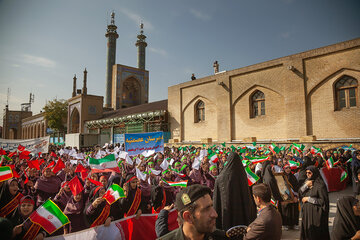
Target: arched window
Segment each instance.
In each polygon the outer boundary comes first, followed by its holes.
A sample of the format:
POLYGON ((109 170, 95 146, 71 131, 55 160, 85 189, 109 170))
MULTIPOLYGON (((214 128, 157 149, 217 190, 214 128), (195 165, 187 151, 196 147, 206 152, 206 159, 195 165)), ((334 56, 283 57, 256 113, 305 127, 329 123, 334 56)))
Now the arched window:
POLYGON ((195 105, 195 122, 198 122, 205 121, 205 106, 204 102, 200 100, 201 101, 198 101, 195 105))
POLYGON ((358 81, 355 79, 349 76, 345 75, 338 80, 335 85, 336 96, 337 102, 337 109, 339 110, 343 108, 345 108, 356 107, 357 103, 357 93, 358 81))
POLYGON ((261 115, 265 115, 265 97, 264 93, 258 90, 256 91, 255 91, 251 97, 251 108, 252 114, 251 112, 251 117, 254 118, 261 115))

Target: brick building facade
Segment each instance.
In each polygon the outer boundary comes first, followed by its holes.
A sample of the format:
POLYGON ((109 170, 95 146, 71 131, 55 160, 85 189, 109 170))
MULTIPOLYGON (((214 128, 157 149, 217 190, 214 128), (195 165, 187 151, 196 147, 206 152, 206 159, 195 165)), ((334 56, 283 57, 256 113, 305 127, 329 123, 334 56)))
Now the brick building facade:
POLYGON ((360 94, 359 90, 360 74, 360 38, 288 56, 229 71, 217 72, 213 75, 176 85, 168 88, 168 109, 170 116, 170 124, 173 141, 177 142, 198 141, 207 138, 220 142, 250 141, 255 138, 259 141, 267 141, 271 140, 280 141, 304 141, 340 139, 360 140, 360 94))

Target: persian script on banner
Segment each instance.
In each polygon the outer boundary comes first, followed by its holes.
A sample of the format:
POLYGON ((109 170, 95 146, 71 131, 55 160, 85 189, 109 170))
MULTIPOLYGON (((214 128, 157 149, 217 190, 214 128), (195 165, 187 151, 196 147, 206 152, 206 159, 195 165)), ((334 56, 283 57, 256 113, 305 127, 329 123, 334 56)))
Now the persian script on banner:
POLYGON ((125 134, 125 151, 128 152, 129 156, 137 155, 149 150, 153 150, 156 152, 163 152, 164 150, 164 141, 163 132, 152 132, 150 133, 141 133, 129 134, 125 134))
POLYGON ((4 149, 5 150, 12 151, 17 150, 17 149, 20 144, 25 147, 25 150, 35 153, 41 152, 44 153, 48 153, 49 142, 50 140, 50 135, 46 137, 39 138, 33 139, 24 139, 18 140, 0 139, 0 148, 4 149))

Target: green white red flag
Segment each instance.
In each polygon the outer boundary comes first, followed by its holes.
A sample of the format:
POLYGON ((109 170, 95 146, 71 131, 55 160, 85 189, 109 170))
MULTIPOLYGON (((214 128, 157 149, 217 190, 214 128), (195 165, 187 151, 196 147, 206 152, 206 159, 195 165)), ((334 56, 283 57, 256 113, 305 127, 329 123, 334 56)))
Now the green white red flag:
POLYGON ((327 160, 326 161, 328 169, 331 168, 335 167, 334 166, 334 161, 332 157, 331 157, 327 160))
POLYGON ((4 167, 0 167, 0 182, 10 179, 14 176, 13 175, 11 168, 8 166, 2 166, 4 167))
POLYGON ((280 148, 278 147, 273 143, 269 146, 269 148, 274 154, 276 153, 277 155, 280 151, 280 148))
POLYGON ((35 211, 31 214, 29 218, 32 222, 40 225, 44 230, 50 234, 51 234, 66 224, 70 222, 68 218, 60 209, 54 202, 49 199, 35 211))
POLYGON ((99 159, 89 158, 89 164, 92 170, 92 172, 115 172, 113 171, 120 173, 120 170, 116 161, 114 154, 109 154, 111 155, 108 155, 103 158, 99 159))
POLYGON ((216 153, 212 153, 209 157, 209 158, 212 163, 217 163, 219 159, 218 158, 217 154, 216 153))
POLYGON ((248 182, 248 186, 252 186, 255 183, 261 178, 258 176, 253 172, 251 170, 249 166, 248 165, 245 169, 245 171, 247 175, 248 182))
POLYGON ((162 180, 170 186, 174 186, 185 187, 187 186, 188 180, 186 180, 175 182, 167 181, 163 179, 162 180))
POLYGON ((304 151, 305 145, 301 144, 302 145, 294 143, 291 145, 295 148, 292 149, 295 149, 298 153, 302 153, 303 149, 304 151))
POLYGON ((300 163, 295 161, 289 160, 289 162, 290 168, 294 169, 300 167, 300 163))
POLYGON ((271 202, 270 200, 271 204, 272 204, 276 207, 278 207, 278 201, 277 201, 272 198, 271 197, 271 202))
POLYGON ((263 156, 255 157, 245 156, 245 158, 246 158, 253 164, 255 164, 269 160, 271 158, 268 156, 263 156))
POLYGON ((106 193, 103 196, 103 197, 110 205, 118 200, 118 199, 126 197, 124 191, 120 186, 116 184, 112 184, 108 189, 106 193))
POLYGON ((316 155, 321 153, 321 149, 319 148, 314 147, 316 146, 312 146, 310 150, 310 151, 312 154, 316 154, 316 155))
POLYGON ((341 177, 340 182, 344 181, 347 177, 348 174, 347 173, 344 169, 341 174, 341 177))

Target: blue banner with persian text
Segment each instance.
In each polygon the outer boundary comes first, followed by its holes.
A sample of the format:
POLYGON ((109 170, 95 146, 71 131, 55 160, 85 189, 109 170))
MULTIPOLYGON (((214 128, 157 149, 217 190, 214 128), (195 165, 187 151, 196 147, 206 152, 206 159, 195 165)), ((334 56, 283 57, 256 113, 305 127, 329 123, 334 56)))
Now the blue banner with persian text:
POLYGON ((130 157, 131 156, 143 153, 145 151, 153 150, 156 152, 163 152, 164 150, 164 141, 163 132, 153 132, 149 133, 141 133, 129 134, 125 134, 125 151, 129 153, 130 157))

